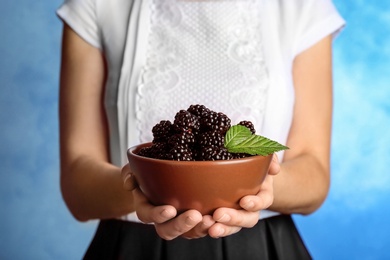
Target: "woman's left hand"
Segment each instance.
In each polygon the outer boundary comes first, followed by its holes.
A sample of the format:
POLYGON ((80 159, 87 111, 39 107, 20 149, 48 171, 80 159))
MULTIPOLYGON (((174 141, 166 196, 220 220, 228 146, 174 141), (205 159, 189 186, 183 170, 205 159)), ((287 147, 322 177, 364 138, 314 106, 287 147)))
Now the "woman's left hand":
POLYGON ((259 219, 259 211, 268 208, 273 202, 274 197, 273 190, 273 176, 279 173, 280 167, 276 153, 274 155, 268 173, 261 187, 261 189, 257 195, 250 195, 243 197, 240 201, 240 206, 244 209, 238 210, 227 208, 220 208, 216 210, 212 216, 215 222, 208 230, 208 234, 213 238, 224 237, 236 233, 243 228, 250 228, 256 225, 259 219))

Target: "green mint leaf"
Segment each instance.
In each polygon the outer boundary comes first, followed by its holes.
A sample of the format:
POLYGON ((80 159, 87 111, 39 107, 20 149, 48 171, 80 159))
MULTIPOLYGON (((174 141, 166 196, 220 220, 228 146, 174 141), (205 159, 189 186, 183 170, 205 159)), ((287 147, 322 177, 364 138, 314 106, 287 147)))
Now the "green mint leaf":
POLYGON ((238 144, 252 135, 251 131, 246 127, 241 125, 234 125, 233 127, 232 125, 226 133, 224 143, 225 148, 229 149, 230 148, 234 147, 238 144))
POLYGON ((235 125, 230 128, 227 132, 225 138, 225 147, 229 152, 234 153, 245 153, 253 155, 260 155, 264 156, 283 150, 289 149, 289 148, 277 142, 262 136, 258 135, 253 135, 247 127, 239 125, 235 125))

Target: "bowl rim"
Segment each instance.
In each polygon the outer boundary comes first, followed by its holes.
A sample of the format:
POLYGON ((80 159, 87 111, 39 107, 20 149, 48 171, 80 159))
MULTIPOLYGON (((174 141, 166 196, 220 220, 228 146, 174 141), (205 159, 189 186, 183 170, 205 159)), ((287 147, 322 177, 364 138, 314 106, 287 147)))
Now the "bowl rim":
POLYGON ((274 154, 265 155, 267 156, 259 155, 253 155, 248 157, 226 160, 202 161, 184 161, 168 160, 152 158, 139 155, 133 152, 137 149, 142 147, 146 147, 152 145, 152 142, 145 142, 147 143, 142 143, 131 147, 127 149, 128 156, 133 156, 136 158, 147 161, 158 163, 168 164, 185 165, 193 164, 202 165, 216 164, 221 165, 227 165, 241 163, 245 163, 251 161, 264 159, 268 157, 273 155, 274 154))

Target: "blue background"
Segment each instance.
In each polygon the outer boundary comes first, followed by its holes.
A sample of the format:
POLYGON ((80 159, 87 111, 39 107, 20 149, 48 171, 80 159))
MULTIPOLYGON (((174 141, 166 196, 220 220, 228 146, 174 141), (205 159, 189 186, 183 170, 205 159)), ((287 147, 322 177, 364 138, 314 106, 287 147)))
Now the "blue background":
MULTIPOLYGON (((62 200, 59 188, 58 135, 57 106, 61 25, 54 12, 62 1, 58 0, 35 1, 21 0, 2 0, 0 14, 0 207, 0 259, 80 259, 95 230, 96 222, 79 223, 71 217, 62 200)), ((295 216, 300 231, 315 259, 390 259, 390 223, 390 174, 388 170, 390 155, 390 1, 335 0, 335 4, 349 25, 335 41, 334 62, 335 102, 332 153, 332 185, 328 199, 320 210, 309 216, 295 216)))

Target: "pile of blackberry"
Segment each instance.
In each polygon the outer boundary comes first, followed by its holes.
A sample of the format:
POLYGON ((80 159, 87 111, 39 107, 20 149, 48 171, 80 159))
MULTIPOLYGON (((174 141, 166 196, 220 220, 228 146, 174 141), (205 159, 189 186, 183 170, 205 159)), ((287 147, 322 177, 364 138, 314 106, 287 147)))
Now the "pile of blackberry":
MULTIPOLYGON (((224 136, 231 126, 231 120, 224 113, 212 111, 203 105, 191 105, 187 110, 180 110, 175 116, 173 123, 168 120, 164 120, 155 125, 152 130, 153 136, 152 146, 141 149, 138 154, 142 156, 158 159, 182 161, 203 161, 226 160, 248 157, 252 155, 240 153, 230 153, 224 146, 224 136)), ((251 121, 242 121, 238 123, 244 126, 251 130, 252 133, 255 134, 255 130, 251 121)))

